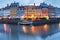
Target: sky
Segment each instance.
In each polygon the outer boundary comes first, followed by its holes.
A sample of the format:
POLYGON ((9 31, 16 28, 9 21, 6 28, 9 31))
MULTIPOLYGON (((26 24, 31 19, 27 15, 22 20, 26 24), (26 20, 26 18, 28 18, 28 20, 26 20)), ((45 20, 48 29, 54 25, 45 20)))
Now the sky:
POLYGON ((50 4, 56 7, 60 7, 60 0, 0 0, 0 8, 2 8, 6 6, 7 4, 11 5, 10 4, 15 2, 13 1, 18 2, 19 2, 20 5, 33 5, 35 2, 36 5, 40 5, 40 3, 44 2, 48 4, 50 4))

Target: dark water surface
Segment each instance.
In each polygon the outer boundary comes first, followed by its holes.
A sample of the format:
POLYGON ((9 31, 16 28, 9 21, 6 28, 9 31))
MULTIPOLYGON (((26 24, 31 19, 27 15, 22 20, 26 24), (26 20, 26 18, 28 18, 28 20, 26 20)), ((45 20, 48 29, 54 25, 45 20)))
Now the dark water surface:
POLYGON ((46 25, 48 24, 36 26, 30 25, 20 25, 8 24, 0 24, 0 40, 60 40, 60 23, 56 24, 46 25))

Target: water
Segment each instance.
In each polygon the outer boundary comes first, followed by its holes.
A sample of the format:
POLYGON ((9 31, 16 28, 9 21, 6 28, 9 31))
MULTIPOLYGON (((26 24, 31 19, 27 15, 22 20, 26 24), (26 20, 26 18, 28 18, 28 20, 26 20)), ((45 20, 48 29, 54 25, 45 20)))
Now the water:
POLYGON ((8 24, 0 24, 0 40, 60 40, 60 23, 56 24, 54 24, 46 25, 48 24, 36 26, 30 25, 20 25, 8 24))

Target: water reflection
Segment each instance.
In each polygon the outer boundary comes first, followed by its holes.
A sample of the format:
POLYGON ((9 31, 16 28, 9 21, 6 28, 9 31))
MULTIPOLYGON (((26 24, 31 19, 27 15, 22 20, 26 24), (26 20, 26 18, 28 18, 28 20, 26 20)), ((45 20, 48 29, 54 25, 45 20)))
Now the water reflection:
POLYGON ((22 28, 24 33, 27 33, 27 30, 25 26, 23 24, 22 28))
POLYGON ((57 29, 59 29, 59 25, 55 24, 47 25, 46 23, 45 25, 33 26, 28 26, 28 27, 25 25, 22 26, 22 29, 24 33, 27 33, 35 35, 39 35, 44 38, 45 37, 49 35, 51 35, 59 31, 60 31, 60 30, 57 29))
POLYGON ((5 39, 10 40, 18 40, 19 39, 18 34, 18 26, 17 25, 13 25, 3 24, 4 29, 6 37, 8 37, 5 39))
POLYGON ((18 34, 18 26, 16 25, 10 25, 11 29, 11 34, 10 34, 11 36, 11 40, 18 40, 19 39, 18 34))
POLYGON ((60 22, 58 25, 60 29, 60 22))
POLYGON ((10 29, 8 24, 3 24, 4 26, 4 31, 7 32, 11 32, 11 29, 10 29))
POLYGON ((34 34, 35 33, 41 33, 42 31, 47 32, 49 29, 49 27, 46 23, 45 25, 39 26, 29 26, 28 25, 28 30, 26 25, 24 25, 22 27, 22 29, 24 33, 25 33, 29 32, 34 34))
POLYGON ((49 27, 46 23, 43 27, 44 31, 48 31, 49 29, 49 27))
POLYGON ((12 25, 12 24, 4 24, 2 25, 0 24, 1 27, 0 29, 0 31, 2 30, 2 31, 4 31, 4 32, 2 32, 2 33, 0 32, 1 33, 1 35, 4 34, 4 36, 2 36, 2 38, 0 36, 1 40, 30 40, 31 39, 31 40, 35 40, 35 38, 37 38, 36 40, 39 40, 38 38, 44 39, 45 38, 49 36, 50 36, 58 32, 60 32, 60 23, 59 24, 50 24, 50 25, 46 24, 45 25, 38 25, 38 26, 34 26, 34 25, 12 25), (5 39, 2 39, 5 38, 5 39), (4 36, 6 36, 4 37, 4 36), (1 28, 2 28, 2 29, 1 28))

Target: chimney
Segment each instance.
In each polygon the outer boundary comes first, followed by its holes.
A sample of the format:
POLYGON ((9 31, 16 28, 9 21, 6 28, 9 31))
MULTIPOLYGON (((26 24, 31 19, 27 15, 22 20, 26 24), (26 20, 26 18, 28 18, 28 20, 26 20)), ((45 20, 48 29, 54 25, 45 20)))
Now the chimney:
POLYGON ((34 5, 35 7, 35 2, 34 5))
POLYGON ((7 8, 9 5, 10 4, 7 4, 7 8))

